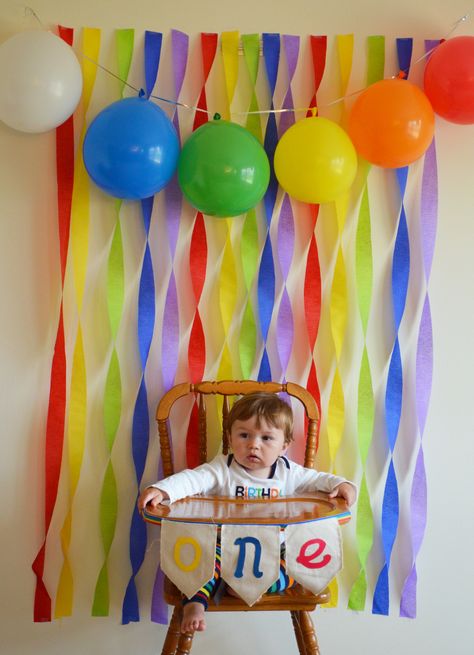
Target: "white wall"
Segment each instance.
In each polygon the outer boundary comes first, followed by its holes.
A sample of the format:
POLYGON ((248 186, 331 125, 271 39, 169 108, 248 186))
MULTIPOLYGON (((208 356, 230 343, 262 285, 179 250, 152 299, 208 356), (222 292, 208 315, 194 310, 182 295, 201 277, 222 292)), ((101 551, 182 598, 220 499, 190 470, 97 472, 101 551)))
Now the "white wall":
MULTIPOLYGON (((144 606, 142 623, 121 627, 119 583, 114 588, 110 618, 90 618, 90 599, 84 592, 85 582, 79 579, 73 618, 45 624, 32 624, 34 580, 30 567, 41 541, 41 518, 38 514, 43 483, 41 466, 50 366, 59 288, 56 237, 54 135, 22 135, 0 125, 0 180, 1 385, 2 438, 0 444, 2 515, 0 652, 6 654, 125 654, 135 649, 146 655, 159 652, 166 629, 147 621, 148 608, 144 606)), ((393 655, 401 652, 461 655, 471 653, 474 634, 472 617, 474 572, 471 544, 474 540, 471 474, 474 451, 471 387, 474 311, 472 302, 474 225, 474 128, 451 125, 439 120, 436 127, 440 193, 438 236, 430 286, 435 340, 435 363, 433 393, 425 435, 425 450, 429 496, 428 528, 418 561, 419 592, 417 620, 352 613, 343 609, 318 610, 315 617, 322 653, 346 652, 393 655)), ((275 31, 305 35, 354 32, 361 43, 367 35, 410 36, 420 39, 446 36, 454 22, 470 10, 467 0, 382 3, 372 0, 319 3, 310 0, 217 2, 213 0, 164 2, 160 0, 61 2, 57 0, 35 0, 34 9, 46 25, 97 26, 107 34, 119 26, 161 30, 180 29, 189 33, 235 29, 245 32, 275 31)), ((278 615, 247 615, 238 616, 211 615, 207 632, 197 637, 193 652, 237 654, 250 649, 260 652, 296 653, 289 617, 278 615)), ((3 1, 0 11, 0 35, 2 39, 28 26, 15 2, 3 1)), ((128 575, 122 559, 113 560, 121 585, 128 575)), ((461 25, 456 34, 474 34, 474 19, 461 25)), ((123 546, 128 540, 126 519, 116 540, 123 546)), ((148 584, 145 573, 139 580, 144 597, 148 584)), ((88 508, 77 508, 78 515, 88 508)))

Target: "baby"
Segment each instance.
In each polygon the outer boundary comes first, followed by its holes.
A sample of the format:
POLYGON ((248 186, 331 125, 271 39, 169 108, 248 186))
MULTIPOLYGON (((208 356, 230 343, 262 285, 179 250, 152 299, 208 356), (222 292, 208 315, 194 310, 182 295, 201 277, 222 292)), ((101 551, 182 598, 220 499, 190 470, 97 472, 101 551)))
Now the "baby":
MULTIPOLYGON (((293 439, 293 419, 291 407, 275 394, 256 393, 244 396, 234 404, 228 415, 227 427, 231 456, 218 455, 210 462, 193 469, 186 469, 146 488, 138 498, 138 508, 141 512, 147 504, 155 507, 164 501, 171 502, 196 494, 217 495, 235 497, 269 499, 279 496, 289 496, 302 492, 324 491, 328 493, 330 498, 342 497, 350 507, 355 501, 357 492, 354 484, 338 476, 309 469, 289 460, 285 455, 286 450, 293 439)), ((220 548, 218 544, 215 576, 196 595, 184 602, 181 632, 201 631, 205 629, 205 612, 208 598, 215 592, 219 580, 220 562, 220 548)), ((294 584, 283 569, 280 584, 268 591, 280 591, 294 584)))

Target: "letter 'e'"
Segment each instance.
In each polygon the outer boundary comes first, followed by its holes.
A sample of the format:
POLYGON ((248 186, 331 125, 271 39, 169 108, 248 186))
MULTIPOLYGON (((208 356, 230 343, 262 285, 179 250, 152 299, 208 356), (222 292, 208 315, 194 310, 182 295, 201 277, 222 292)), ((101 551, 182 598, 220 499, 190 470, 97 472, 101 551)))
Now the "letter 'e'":
POLYGON ((323 539, 313 539, 306 542, 301 546, 300 551, 296 559, 296 561, 306 568, 315 569, 323 568, 328 565, 332 558, 329 554, 324 555, 320 561, 316 562, 315 559, 321 556, 327 544, 323 539), (317 544, 317 547, 315 551, 307 554, 308 549, 312 544, 317 544))

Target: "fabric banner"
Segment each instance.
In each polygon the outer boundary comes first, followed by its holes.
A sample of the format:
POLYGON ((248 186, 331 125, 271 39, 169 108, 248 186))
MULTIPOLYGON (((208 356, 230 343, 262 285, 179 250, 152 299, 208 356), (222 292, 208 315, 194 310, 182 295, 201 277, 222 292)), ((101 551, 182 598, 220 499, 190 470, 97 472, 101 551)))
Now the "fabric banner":
POLYGON ((222 549, 221 571, 222 579, 230 585, 249 606, 253 605, 279 577, 280 571, 280 526, 272 526, 224 525, 222 529, 221 545, 222 549))
POLYGON ((161 526, 160 557, 161 567, 163 571, 182 592, 189 598, 194 595, 197 591, 213 577, 217 536, 217 525, 176 522, 163 520, 161 526))
POLYGON ((313 593, 317 594, 324 590, 328 584, 342 568, 342 539, 340 527, 337 519, 329 520, 287 526, 285 533, 286 539, 286 564, 287 574, 313 593))

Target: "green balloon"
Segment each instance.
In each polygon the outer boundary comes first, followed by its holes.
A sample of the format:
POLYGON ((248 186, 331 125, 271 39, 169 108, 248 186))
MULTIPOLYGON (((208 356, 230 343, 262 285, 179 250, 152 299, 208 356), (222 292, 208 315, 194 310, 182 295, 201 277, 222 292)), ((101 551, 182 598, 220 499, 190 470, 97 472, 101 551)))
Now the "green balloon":
POLYGON ((219 217, 230 217, 242 214, 255 206, 263 197, 268 186, 270 174, 268 158, 262 146, 250 132, 236 123, 222 120, 215 120, 206 123, 193 132, 182 148, 178 164, 178 179, 182 192, 189 203, 204 214, 219 217))

